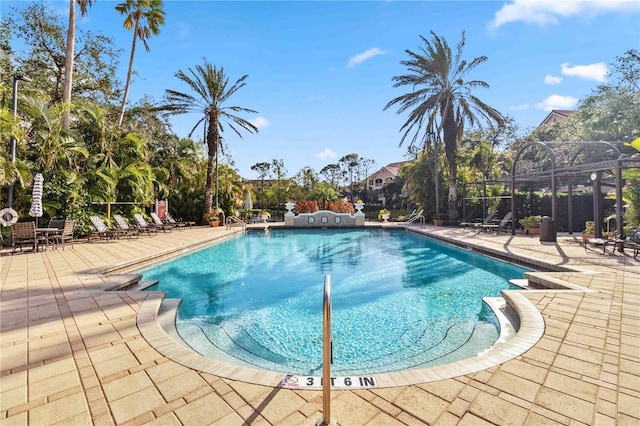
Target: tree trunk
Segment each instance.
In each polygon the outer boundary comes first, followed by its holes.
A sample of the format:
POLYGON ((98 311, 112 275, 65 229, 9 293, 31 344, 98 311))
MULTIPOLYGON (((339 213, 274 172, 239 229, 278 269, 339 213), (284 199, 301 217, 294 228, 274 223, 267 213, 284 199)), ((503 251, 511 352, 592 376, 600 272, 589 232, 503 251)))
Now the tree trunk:
POLYGON ((457 189, 456 185, 457 173, 457 164, 456 160, 457 142, 458 129, 454 117, 453 109, 451 108, 446 113, 443 131, 444 135, 445 155, 446 155, 449 171, 448 195, 447 218, 449 220, 458 220, 457 199, 457 189))
POLYGON ((209 151, 206 176, 205 189, 204 210, 203 214, 204 214, 212 210, 213 200, 212 202, 213 194, 213 187, 215 160, 215 152, 209 151))
POLYGON ((211 211, 213 206, 213 192, 215 167, 215 163, 217 158, 219 141, 218 130, 218 122, 217 117, 213 116, 204 122, 208 122, 207 134, 208 161, 205 188, 205 209, 204 213, 211 211))
POLYGON ((68 131, 70 122, 70 106, 71 102, 72 80, 74 57, 75 35, 75 22, 76 0, 70 0, 69 11, 69 18, 67 35, 65 57, 65 73, 63 91, 63 97, 62 101, 65 106, 63 113, 62 128, 68 131))
POLYGON ((123 118, 125 111, 130 85, 132 73, 132 69, 136 47, 138 27, 140 21, 136 20, 135 25, 133 31, 133 36, 132 47, 130 57, 126 82, 124 92, 122 104, 120 109, 120 113, 118 121, 118 128, 122 125, 123 118))

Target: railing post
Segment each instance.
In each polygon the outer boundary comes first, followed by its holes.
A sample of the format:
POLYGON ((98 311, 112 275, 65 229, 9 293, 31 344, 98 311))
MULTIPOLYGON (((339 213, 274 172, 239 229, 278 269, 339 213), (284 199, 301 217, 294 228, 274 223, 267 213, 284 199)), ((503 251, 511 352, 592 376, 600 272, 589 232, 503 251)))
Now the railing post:
POLYGON ((323 391, 323 417, 316 422, 316 426, 337 425, 335 419, 332 419, 330 410, 331 400, 331 372, 332 350, 331 323, 331 282, 330 275, 325 275, 324 286, 323 313, 323 379, 322 383, 323 391))

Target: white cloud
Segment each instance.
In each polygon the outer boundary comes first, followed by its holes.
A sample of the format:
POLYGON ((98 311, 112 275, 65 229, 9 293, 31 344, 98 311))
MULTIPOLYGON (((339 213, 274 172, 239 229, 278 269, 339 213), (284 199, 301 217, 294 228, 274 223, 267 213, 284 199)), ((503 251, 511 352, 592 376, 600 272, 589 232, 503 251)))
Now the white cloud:
POLYGON ((544 80, 546 84, 555 85, 560 84, 562 81, 562 77, 553 76, 551 75, 547 75, 544 80))
POLYGON ((257 127, 259 129, 263 128, 268 127, 270 123, 269 122, 266 118, 262 117, 258 117, 252 120, 251 119, 251 123, 257 127))
POLYGON ((180 38, 183 39, 189 38, 192 29, 190 24, 186 22, 179 22, 177 26, 178 26, 178 33, 180 38))
POLYGON ((563 96, 554 94, 544 99, 541 103, 536 104, 536 107, 543 110, 548 111, 555 109, 572 109, 578 103, 578 99, 570 96, 563 96))
POLYGON ((588 80, 594 80, 600 82, 604 82, 609 71, 605 63, 601 62, 589 65, 578 65, 571 67, 566 63, 561 64, 561 73, 564 75, 577 77, 588 80))
POLYGON ((565 0, 561 1, 555 0, 512 0, 495 13, 494 18, 489 27, 494 29, 508 23, 521 21, 536 24, 540 26, 549 25, 557 25, 560 19, 578 15, 591 17, 612 12, 625 13, 638 10, 640 6, 637 0, 565 0))
POLYGON ((347 66, 352 69, 355 65, 359 64, 373 57, 378 55, 382 55, 388 53, 388 51, 382 50, 376 47, 368 50, 362 53, 360 53, 350 58, 347 66))
POLYGON ((527 103, 523 104, 510 106, 510 109, 513 110, 525 110, 529 108, 529 104, 527 103))
POLYGON ((314 157, 321 160, 324 160, 337 157, 337 154, 332 150, 328 148, 325 148, 324 150, 320 152, 315 154, 314 157))

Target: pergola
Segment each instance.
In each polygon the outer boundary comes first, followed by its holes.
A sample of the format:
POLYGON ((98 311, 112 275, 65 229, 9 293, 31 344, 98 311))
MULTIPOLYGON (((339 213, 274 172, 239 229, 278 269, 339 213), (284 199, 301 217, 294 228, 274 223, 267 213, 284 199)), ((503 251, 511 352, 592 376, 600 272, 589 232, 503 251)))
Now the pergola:
POLYGON ((557 192, 558 182, 561 181, 567 185, 569 230, 573 230, 573 212, 572 197, 574 189, 574 179, 580 178, 584 181, 587 176, 592 181, 594 198, 594 220, 596 227, 596 237, 601 237, 602 233, 599 203, 603 174, 612 173, 614 178, 616 205, 616 232, 622 235, 623 229, 622 170, 640 167, 640 154, 631 148, 625 147, 622 142, 591 141, 567 142, 544 142, 536 141, 524 145, 518 152, 513 161, 510 178, 512 222, 511 231, 515 235, 516 185, 522 183, 549 182, 551 196, 551 219, 557 224, 557 192))

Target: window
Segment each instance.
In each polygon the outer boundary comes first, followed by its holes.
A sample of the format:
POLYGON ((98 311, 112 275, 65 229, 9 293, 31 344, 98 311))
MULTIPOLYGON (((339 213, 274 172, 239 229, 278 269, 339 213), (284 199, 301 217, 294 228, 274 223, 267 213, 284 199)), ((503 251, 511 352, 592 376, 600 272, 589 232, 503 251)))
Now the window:
POLYGON ((376 178, 375 181, 375 185, 373 185, 377 188, 382 187, 383 182, 381 178, 376 178))

